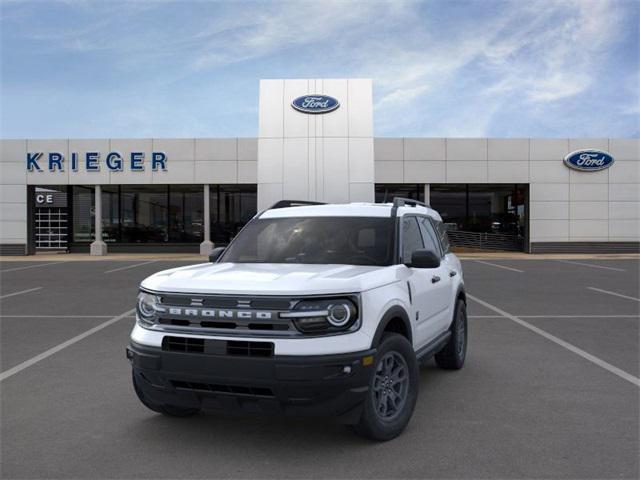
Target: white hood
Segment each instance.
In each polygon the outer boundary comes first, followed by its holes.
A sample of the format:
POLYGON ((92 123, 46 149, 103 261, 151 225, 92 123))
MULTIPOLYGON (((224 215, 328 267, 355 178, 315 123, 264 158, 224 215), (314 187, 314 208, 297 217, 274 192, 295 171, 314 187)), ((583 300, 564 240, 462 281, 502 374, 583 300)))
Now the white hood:
POLYGON ((213 294, 290 295, 328 294, 335 293, 357 293, 397 281, 397 265, 388 267, 314 264, 282 264, 246 263, 242 264, 230 263, 206 263, 162 271, 147 278, 140 284, 143 288, 155 291, 166 292, 213 294))

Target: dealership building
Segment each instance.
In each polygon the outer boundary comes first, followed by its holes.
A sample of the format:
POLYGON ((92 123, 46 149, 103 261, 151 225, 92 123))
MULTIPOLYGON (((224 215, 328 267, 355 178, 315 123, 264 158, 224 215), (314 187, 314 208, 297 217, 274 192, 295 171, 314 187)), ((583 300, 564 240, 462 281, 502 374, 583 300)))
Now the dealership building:
POLYGON ((528 252, 638 252, 640 247, 640 139, 618 138, 385 138, 373 136, 372 81, 364 79, 261 80, 259 100, 258 138, 22 139, 0 139, 0 255, 22 255, 45 251, 90 252, 97 255, 109 252, 209 252, 213 246, 225 245, 254 214, 284 199, 338 203, 347 202, 386 202, 399 195, 424 201, 441 213, 454 247, 470 249, 517 250, 528 252))

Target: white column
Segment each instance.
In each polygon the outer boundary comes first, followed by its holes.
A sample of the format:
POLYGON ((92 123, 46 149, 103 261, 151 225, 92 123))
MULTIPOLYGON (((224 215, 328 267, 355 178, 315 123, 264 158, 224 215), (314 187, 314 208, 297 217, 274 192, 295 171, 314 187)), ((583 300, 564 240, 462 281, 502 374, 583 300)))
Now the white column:
POLYGON ((428 205, 430 205, 430 184, 425 184, 424 187, 424 202, 428 205))
POLYGON ((211 242, 210 221, 210 188, 209 184, 205 184, 203 193, 204 209, 204 215, 203 219, 204 227, 204 237, 203 241, 200 245, 200 255, 209 255, 213 249, 215 245, 211 242))
POLYGON ((107 245, 102 239, 102 205, 101 186, 96 184, 95 189, 95 213, 94 217, 95 221, 95 240, 90 246, 90 255, 102 256, 107 254, 107 245))

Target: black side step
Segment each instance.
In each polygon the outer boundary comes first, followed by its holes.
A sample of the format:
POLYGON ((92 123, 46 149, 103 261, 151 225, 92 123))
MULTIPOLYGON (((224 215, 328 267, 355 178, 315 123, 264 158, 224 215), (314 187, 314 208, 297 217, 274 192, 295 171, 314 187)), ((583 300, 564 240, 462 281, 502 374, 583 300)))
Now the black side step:
POLYGON ((440 351, 445 345, 451 337, 451 331, 447 330, 441 334, 435 339, 426 345, 416 352, 416 356, 418 360, 426 360, 432 356, 440 351))

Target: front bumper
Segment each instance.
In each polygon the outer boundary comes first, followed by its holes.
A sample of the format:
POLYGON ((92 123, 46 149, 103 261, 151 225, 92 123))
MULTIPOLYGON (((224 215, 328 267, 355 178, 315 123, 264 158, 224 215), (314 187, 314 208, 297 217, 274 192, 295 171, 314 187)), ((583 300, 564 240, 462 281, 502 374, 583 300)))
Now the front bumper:
POLYGON ((166 351, 161 348, 145 346, 131 342, 127 350, 127 356, 131 362, 136 381, 145 396, 155 403, 191 408, 217 409, 232 412, 248 412, 274 414, 336 417, 344 423, 353 423, 359 419, 362 403, 368 390, 374 362, 375 349, 354 353, 317 356, 295 356, 275 355, 271 357, 241 357, 225 354, 191 353, 166 351))

